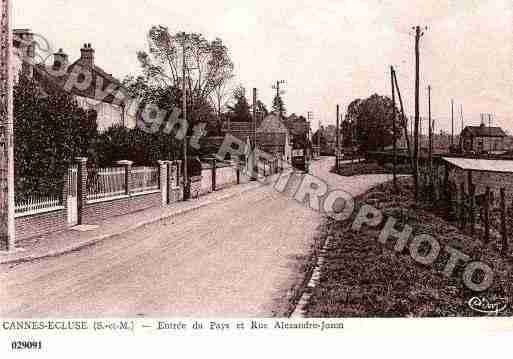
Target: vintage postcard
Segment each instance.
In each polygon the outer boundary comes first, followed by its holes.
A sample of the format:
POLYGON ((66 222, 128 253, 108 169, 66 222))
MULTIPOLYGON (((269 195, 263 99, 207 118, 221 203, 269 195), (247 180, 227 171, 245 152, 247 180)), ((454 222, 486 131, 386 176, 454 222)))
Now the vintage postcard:
POLYGON ((8 354, 65 352, 58 339, 66 337, 75 344, 86 338, 92 350, 108 353, 94 344, 110 338, 127 350, 151 337, 163 344, 183 340, 204 349, 201 341, 273 336, 273 340, 309 343, 310 338, 340 339, 348 333, 361 337, 386 333, 462 334, 513 333, 513 28, 513 4, 510 0, 418 1, 343 0, 293 1, 149 1, 1 0, 0 116, 0 349, 8 354))

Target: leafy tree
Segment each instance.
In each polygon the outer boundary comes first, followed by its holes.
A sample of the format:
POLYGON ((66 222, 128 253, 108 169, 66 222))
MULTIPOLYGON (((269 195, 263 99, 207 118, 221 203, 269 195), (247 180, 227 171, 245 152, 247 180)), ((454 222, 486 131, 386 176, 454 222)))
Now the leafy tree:
MULTIPOLYGON (((346 120, 350 122, 354 127, 355 139, 361 151, 369 151, 381 149, 393 143, 394 134, 393 133, 393 104, 391 99, 385 96, 375 94, 364 100, 356 100, 351 103, 347 109, 346 120)), ((400 125, 398 123, 396 137, 400 138, 400 125)), ((399 113, 398 108, 396 110, 396 117, 399 113)))
POLYGON ((20 76, 19 80, 14 89, 15 162, 15 189, 16 197, 20 199, 32 195, 57 196, 61 194, 63 181, 67 170, 74 162, 76 157, 82 156, 89 157, 93 140, 97 136, 96 112, 92 110, 85 110, 80 107, 70 94, 57 88, 46 87, 44 93, 37 83, 24 76, 20 76))
POLYGON ((278 114, 283 115, 281 116, 285 115, 286 111, 286 109, 282 98, 278 93, 274 98, 273 103, 273 107, 272 105, 273 111, 274 111, 278 114))
POLYGON ((237 86, 233 92, 234 104, 228 106, 230 113, 230 117, 231 121, 240 122, 250 122, 252 118, 250 110, 250 106, 247 100, 245 93, 245 88, 241 85, 237 86))
POLYGON ((257 100, 257 107, 256 112, 260 114, 261 118, 262 118, 266 117, 269 113, 269 112, 267 108, 263 102, 259 100, 257 100))

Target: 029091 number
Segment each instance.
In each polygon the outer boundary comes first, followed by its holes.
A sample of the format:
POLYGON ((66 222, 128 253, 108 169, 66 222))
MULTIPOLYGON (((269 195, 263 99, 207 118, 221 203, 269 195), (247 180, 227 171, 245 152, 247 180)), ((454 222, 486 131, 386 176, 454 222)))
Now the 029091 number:
POLYGON ((42 342, 40 341, 13 341, 12 343, 11 341, 11 346, 12 350, 41 350, 42 348, 42 342))

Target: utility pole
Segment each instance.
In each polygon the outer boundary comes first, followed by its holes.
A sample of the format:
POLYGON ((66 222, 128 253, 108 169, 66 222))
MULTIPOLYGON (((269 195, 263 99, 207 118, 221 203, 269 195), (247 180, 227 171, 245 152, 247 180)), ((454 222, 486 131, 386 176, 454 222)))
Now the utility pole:
MULTIPOLYGON (((183 107, 182 111, 184 120, 187 121, 187 100, 186 77, 186 35, 183 31, 182 48, 182 95, 183 107)), ((188 144, 187 133, 186 131, 183 142, 184 164, 184 169, 183 173, 184 179, 184 200, 188 200, 190 196, 190 185, 188 175, 188 167, 187 150, 188 144)))
POLYGON ((336 147, 335 160, 336 162, 335 167, 338 171, 338 166, 339 148, 339 144, 340 140, 339 138, 340 118, 340 108, 339 104, 337 104, 336 111, 336 147))
POLYGON ((0 28, 1 37, 0 74, 0 112, 1 116, 0 121, 0 250, 14 251, 15 247, 14 204, 14 149, 13 114, 13 76, 11 63, 13 38, 10 20, 12 12, 12 5, 11 0, 2 0, 1 29, 0 28))
POLYGON ((454 144, 454 101, 455 100, 451 99, 451 148, 454 144))
POLYGON ((408 153, 412 167, 413 169, 412 151, 411 153, 410 139, 408 131, 408 119, 405 115, 405 113, 402 99, 400 89, 398 85, 398 83, 395 68, 393 74, 394 81, 398 96, 401 109, 401 114, 403 122, 404 129, 407 148, 408 149, 408 153))
POLYGON ((433 175, 433 144, 432 140, 433 130, 431 114, 431 87, 429 84, 428 89, 428 118, 429 124, 428 128, 429 134, 429 166, 430 178, 432 181, 433 175))
MULTIPOLYGON (((275 83, 277 84, 273 86, 273 89, 276 89, 276 97, 279 98, 282 96, 280 95, 284 93, 284 92, 280 90, 280 85, 285 84, 285 81, 283 80, 279 80, 275 83)), ((283 116, 283 102, 282 105, 280 109, 279 108, 279 112, 280 120, 283 116)))
POLYGON ((255 149, 257 145, 256 143, 257 141, 256 135, 257 117, 256 106, 257 108, 257 89, 255 88, 253 88, 253 94, 252 92, 253 98, 253 116, 252 127, 253 145, 253 149, 255 149))
POLYGON ((321 142, 321 122, 319 119, 319 126, 317 139, 319 150, 319 155, 321 152, 321 148, 320 150, 321 142))
POLYGON ((418 180, 419 174, 418 170, 419 156, 419 137, 418 139, 419 131, 419 95, 420 73, 420 54, 419 45, 420 39, 423 35, 423 32, 421 32, 420 26, 416 26, 415 29, 415 112, 414 145, 414 177, 415 199, 417 204, 419 197, 419 186, 418 180))
POLYGON ((390 68, 392 96, 393 110, 392 120, 393 126, 393 182, 394 190, 397 194, 398 191, 397 184, 396 163, 397 165, 397 147, 396 124, 396 106, 395 97, 394 74, 394 69, 392 65, 390 68))

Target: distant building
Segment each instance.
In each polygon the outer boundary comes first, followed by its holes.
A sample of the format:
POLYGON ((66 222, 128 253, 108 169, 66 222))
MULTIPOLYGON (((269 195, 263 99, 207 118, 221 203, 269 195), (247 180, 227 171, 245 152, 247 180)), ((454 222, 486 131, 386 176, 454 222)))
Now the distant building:
POLYGON ((70 92, 75 98, 80 106, 85 109, 94 109, 97 113, 97 124, 100 131, 104 130, 114 125, 120 125, 131 128, 135 127, 136 123, 134 114, 129 111, 130 98, 126 89, 121 82, 95 64, 95 51, 90 44, 84 44, 81 50, 81 57, 71 64, 67 54, 61 49, 53 55, 53 63, 49 65, 45 64, 36 64, 34 34, 28 29, 14 29, 13 43, 16 55, 13 60, 14 79, 16 83, 20 73, 35 80, 44 88, 48 86, 70 92))
MULTIPOLYGON (((327 154, 331 155, 335 154, 336 146, 336 125, 329 125, 325 127, 323 126, 313 135, 312 140, 313 145, 316 146, 320 143, 320 150, 322 154, 327 154)), ((342 136, 340 133, 340 144, 342 144, 342 136)))
POLYGON ((257 134, 257 144, 260 149, 268 153, 282 156, 285 161, 290 162, 291 160, 292 149, 291 144, 291 137, 290 132, 278 115, 272 113, 265 117, 256 132, 257 134))
POLYGON ((289 131, 293 141, 302 142, 309 142, 310 138, 310 122, 306 120, 306 118, 302 116, 298 116, 295 114, 293 114, 288 117, 284 118, 283 122, 289 131))
POLYGON ((501 127, 488 127, 483 124, 479 126, 468 126, 463 129, 461 136, 461 147, 464 152, 473 152, 478 153, 504 151, 505 149, 505 139, 507 136, 501 127))

